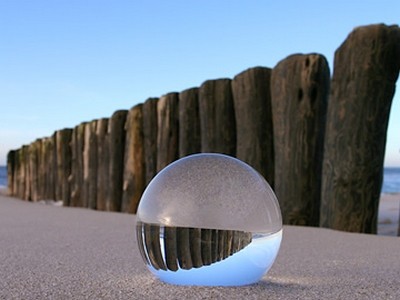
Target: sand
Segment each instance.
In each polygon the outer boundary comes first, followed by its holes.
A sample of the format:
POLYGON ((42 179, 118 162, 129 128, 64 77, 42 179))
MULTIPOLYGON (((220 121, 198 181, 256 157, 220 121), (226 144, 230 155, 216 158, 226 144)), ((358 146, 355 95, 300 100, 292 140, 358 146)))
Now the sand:
POLYGON ((135 216, 121 213, 109 213, 77 208, 60 207, 22 201, 4 196, 0 196, 0 299, 212 299, 396 299, 400 299, 400 258, 400 238, 340 232, 327 229, 285 226, 282 244, 277 260, 269 273, 257 284, 241 287, 198 287, 169 285, 159 282, 146 268, 137 249, 134 231, 135 216))

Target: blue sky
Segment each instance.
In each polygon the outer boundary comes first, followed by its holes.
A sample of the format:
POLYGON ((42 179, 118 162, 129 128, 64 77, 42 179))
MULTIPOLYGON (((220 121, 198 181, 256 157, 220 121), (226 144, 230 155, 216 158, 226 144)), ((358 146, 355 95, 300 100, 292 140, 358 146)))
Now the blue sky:
MULTIPOLYGON (((169 92, 182 90, 199 85, 208 79, 233 76, 250 67, 259 66, 273 67, 289 54, 317 52, 326 56, 332 71, 334 53, 354 27, 375 23, 400 24, 400 0, 386 1, 278 1, 218 0, 146 1, 62 0, 42 1, 0 0, 0 165, 5 165, 8 151, 29 143, 40 137, 49 136, 56 130, 77 125, 81 122, 109 116, 117 109, 127 109, 151 97, 158 97, 169 92)), ((396 92, 393 103, 389 127, 385 165, 400 166, 400 92, 396 92)))

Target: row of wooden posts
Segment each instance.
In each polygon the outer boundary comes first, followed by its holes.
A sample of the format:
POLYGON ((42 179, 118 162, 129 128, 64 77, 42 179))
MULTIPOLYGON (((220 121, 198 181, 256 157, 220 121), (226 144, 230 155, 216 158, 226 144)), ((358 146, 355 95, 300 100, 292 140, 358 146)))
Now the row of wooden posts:
POLYGON ((380 24, 356 28, 336 51, 332 79, 326 59, 320 54, 296 54, 283 59, 272 69, 264 67, 251 68, 230 79, 207 80, 199 87, 150 99, 127 110, 116 111, 111 117, 83 123, 72 129, 58 130, 50 137, 40 139, 8 154, 8 178, 10 195, 35 202, 41 199, 62 200, 65 206, 85 207, 110 211, 135 212, 144 189, 157 172, 176 159, 193 153, 204 152, 218 152, 234 156, 250 164, 264 176, 276 192, 282 211, 284 223, 326 227, 349 231, 375 233, 382 178, 387 126, 391 104, 400 67, 400 31, 398 27, 380 24))

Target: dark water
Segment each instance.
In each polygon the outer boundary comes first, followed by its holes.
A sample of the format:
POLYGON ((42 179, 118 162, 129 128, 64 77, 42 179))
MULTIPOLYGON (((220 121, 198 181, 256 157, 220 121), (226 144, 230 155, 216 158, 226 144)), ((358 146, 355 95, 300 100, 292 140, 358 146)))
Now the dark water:
MULTIPOLYGON (((395 193, 400 193, 400 168, 390 167, 392 168, 385 168, 384 171, 384 178, 382 190, 382 193, 392 194, 395 193)), ((0 187, 6 187, 7 185, 7 168, 4 166, 0 166, 0 187)))

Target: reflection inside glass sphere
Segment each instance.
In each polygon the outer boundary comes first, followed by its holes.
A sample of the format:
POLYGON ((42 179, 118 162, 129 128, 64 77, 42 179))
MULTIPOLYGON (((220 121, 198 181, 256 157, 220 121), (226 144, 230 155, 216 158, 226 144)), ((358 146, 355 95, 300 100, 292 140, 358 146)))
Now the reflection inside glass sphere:
POLYGON ((257 282, 271 267, 278 252, 282 236, 282 221, 278 202, 272 190, 263 177, 248 165, 232 157, 220 154, 196 154, 181 159, 166 167, 152 180, 144 193, 138 208, 136 231, 139 250, 149 270, 162 281, 175 284, 202 285, 242 285, 257 282))

